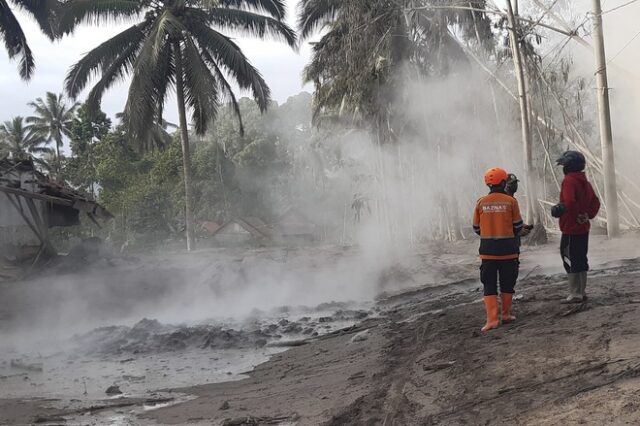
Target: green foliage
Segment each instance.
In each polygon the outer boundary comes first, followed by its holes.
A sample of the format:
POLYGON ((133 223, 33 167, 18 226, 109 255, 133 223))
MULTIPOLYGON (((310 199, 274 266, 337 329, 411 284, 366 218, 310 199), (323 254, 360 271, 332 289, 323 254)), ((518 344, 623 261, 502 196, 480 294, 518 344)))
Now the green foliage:
POLYGON ((70 144, 72 156, 66 160, 63 170, 63 178, 81 190, 91 193, 95 199, 96 193, 95 185, 97 181, 96 162, 94 151, 95 145, 104 139, 109 133, 111 126, 111 121, 104 112, 100 112, 93 117, 88 111, 86 105, 82 105, 77 111, 69 127, 70 144))
POLYGON ((90 114, 86 105, 82 105, 77 111, 69 127, 70 146, 74 156, 82 155, 94 142, 101 140, 108 135, 111 128, 111 121, 104 112, 100 111, 96 114, 90 114))
MULTIPOLYGON (((294 179, 291 146, 311 146, 311 95, 301 94, 279 107, 274 104, 267 116, 261 113, 259 105, 248 99, 240 99, 238 104, 245 123, 245 132, 241 136, 233 105, 222 107, 217 121, 207 134, 194 140, 192 159, 196 222, 207 221, 223 222, 234 216, 258 216, 269 222, 292 202, 295 195, 290 188, 294 179)), ((118 245, 128 241, 130 245, 145 246, 168 240, 181 239, 185 223, 184 210, 184 185, 182 179, 182 154, 178 131, 164 150, 141 152, 129 143, 129 136, 121 126, 104 135, 108 120, 95 121, 88 119, 84 108, 79 108, 72 130, 75 138, 73 156, 66 164, 65 171, 72 173, 75 164, 86 163, 87 153, 91 153, 95 174, 83 176, 88 182, 92 180, 100 202, 117 217, 110 230, 111 239, 118 245), (93 135, 91 143, 84 143, 89 135, 93 135)))
MULTIPOLYGON (((116 215, 111 236, 114 241, 121 242, 127 241, 131 235, 144 235, 154 240, 166 238, 171 229, 167 221, 171 219, 171 182, 167 181, 167 177, 172 175, 164 169, 180 167, 169 157, 176 152, 170 149, 160 154, 149 154, 149 156, 142 156, 131 148, 124 133, 120 130, 116 130, 97 143, 93 149, 96 166, 96 182, 100 189, 99 200, 110 211, 116 215), (162 154, 164 158, 155 158, 162 154)), ((179 176, 173 173, 174 182, 179 183, 179 176)))

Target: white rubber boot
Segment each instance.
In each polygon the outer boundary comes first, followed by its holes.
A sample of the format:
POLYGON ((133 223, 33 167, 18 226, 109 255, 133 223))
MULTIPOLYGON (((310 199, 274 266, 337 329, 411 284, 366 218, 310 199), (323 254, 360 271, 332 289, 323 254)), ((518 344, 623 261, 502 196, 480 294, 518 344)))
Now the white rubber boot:
POLYGON ((586 288, 587 282, 587 271, 586 271, 579 273, 580 277, 580 293, 584 302, 587 300, 586 288))
POLYGON ((583 300, 581 289, 581 282, 580 273, 569 273, 568 278, 569 296, 562 303, 581 303, 583 300))

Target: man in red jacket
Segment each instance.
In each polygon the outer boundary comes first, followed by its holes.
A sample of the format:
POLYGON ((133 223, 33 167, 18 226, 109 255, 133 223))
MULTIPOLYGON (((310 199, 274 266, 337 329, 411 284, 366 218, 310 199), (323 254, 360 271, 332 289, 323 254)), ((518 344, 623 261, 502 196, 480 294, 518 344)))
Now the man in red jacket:
POLYGON ((566 151, 557 161, 557 165, 562 165, 565 176, 562 183, 560 195, 560 203, 554 206, 551 211, 553 217, 559 218, 559 223, 562 234, 560 250, 564 267, 568 275, 569 290, 570 294, 564 302, 569 303, 579 303, 586 300, 586 294, 587 272, 589 268, 587 256, 590 226, 590 220, 596 217, 600 207, 600 202, 584 173, 586 163, 585 158, 579 151, 566 151))

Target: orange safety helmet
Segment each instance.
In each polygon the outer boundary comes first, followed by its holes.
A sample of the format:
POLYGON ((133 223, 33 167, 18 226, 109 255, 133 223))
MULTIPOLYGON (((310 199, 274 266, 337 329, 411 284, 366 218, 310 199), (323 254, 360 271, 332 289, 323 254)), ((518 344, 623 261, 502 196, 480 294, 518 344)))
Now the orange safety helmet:
POLYGON ((507 171, 501 168, 492 168, 486 171, 484 175, 484 180, 486 185, 493 186, 497 186, 508 179, 508 175, 507 171))

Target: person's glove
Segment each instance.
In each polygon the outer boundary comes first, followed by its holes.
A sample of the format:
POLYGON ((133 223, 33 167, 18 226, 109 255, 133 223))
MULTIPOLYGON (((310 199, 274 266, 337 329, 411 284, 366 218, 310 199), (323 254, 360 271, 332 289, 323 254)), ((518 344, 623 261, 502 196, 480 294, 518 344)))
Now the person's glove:
POLYGON ((564 204, 560 203, 555 205, 551 208, 551 215, 555 218, 559 218, 566 213, 566 208, 564 204))
POLYGON ((588 214, 584 213, 583 214, 579 214, 576 219, 577 223, 581 225, 589 222, 589 218, 588 214))

